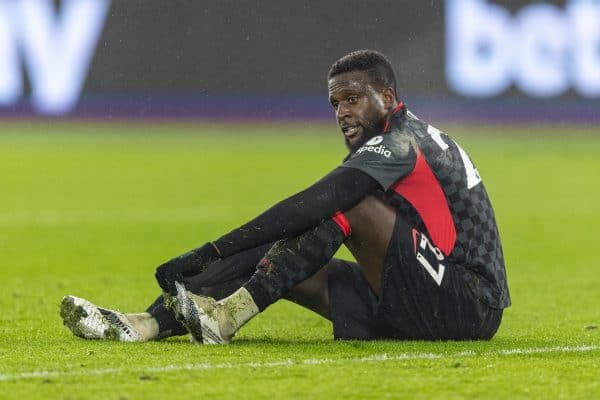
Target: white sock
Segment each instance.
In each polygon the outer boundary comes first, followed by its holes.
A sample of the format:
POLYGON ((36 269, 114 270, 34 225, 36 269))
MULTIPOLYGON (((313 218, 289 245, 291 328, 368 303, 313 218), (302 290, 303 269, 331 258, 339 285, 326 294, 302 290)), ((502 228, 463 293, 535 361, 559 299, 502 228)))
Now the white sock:
POLYGON ((155 318, 145 311, 144 313, 135 313, 123 314, 134 329, 146 340, 154 340, 158 338, 159 332, 159 327, 158 323, 155 318))
POLYGON ((260 312, 252 297, 248 291, 243 287, 242 287, 228 297, 219 301, 217 304, 217 316, 222 334, 226 336, 232 336, 246 323, 252 318, 260 312))

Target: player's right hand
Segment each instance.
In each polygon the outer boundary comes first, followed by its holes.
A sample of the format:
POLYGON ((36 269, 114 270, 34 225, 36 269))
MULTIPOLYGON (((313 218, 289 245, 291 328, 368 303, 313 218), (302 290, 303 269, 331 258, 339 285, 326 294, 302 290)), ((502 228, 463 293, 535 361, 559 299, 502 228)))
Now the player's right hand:
POLYGON ((220 258, 218 253, 215 248, 211 243, 207 243, 200 247, 174 258, 158 267, 155 273, 155 277, 162 290, 172 295, 176 295, 176 291, 175 282, 183 282, 185 278, 193 276, 201 272, 206 265, 220 258))
POLYGON ((176 295, 175 283, 176 281, 181 282, 184 280, 183 270, 182 266, 177 263, 173 259, 166 263, 161 265, 157 268, 155 273, 155 277, 160 287, 162 288, 163 292, 168 293, 172 295, 176 295))

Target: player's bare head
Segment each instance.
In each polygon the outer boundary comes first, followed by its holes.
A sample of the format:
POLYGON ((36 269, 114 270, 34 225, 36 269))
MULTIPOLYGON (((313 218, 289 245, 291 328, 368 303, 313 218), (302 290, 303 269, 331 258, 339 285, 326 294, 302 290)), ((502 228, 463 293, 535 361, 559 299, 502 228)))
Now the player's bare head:
POLYGON ((381 133, 397 102, 395 91, 395 80, 392 68, 388 60, 380 53, 370 50, 361 50, 347 55, 338 60, 331 68, 328 75, 329 102, 335 110, 337 121, 342 131, 346 145, 351 151, 355 151, 373 136, 381 133))
POLYGON ((365 72, 374 88, 381 90, 385 88, 391 88, 396 94, 396 77, 392 65, 385 55, 374 50, 365 49, 354 51, 338 59, 331 67, 328 73, 328 80, 338 75, 350 72, 359 71, 365 72))

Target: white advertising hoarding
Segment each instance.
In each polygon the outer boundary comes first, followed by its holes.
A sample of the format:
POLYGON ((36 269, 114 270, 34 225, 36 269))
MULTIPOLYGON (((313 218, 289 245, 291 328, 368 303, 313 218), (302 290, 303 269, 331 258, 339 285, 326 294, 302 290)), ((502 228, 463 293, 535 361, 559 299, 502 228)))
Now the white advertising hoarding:
POLYGON ((536 98, 550 98, 560 96, 572 88, 583 97, 600 98, 600 0, 570 0, 564 8, 539 2, 525 6, 513 15, 503 7, 486 0, 446 0, 446 76, 450 87, 463 96, 487 98, 500 95, 513 85, 527 95, 536 98))
POLYGON ((2 0, 0 4, 0 106, 9 106, 20 101, 24 94, 23 69, 25 69, 31 85, 31 103, 38 112, 45 114, 61 114, 72 109, 78 101, 110 4, 110 0, 69 0, 63 1, 59 10, 55 10, 53 0, 22 0, 18 1, 2 0))

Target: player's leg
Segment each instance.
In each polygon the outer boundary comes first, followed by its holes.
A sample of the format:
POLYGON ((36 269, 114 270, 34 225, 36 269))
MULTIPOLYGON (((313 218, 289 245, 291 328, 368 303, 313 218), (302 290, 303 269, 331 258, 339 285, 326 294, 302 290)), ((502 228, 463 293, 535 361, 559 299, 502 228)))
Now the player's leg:
MULTIPOLYGON (((346 281, 348 277, 341 277, 346 269, 351 268, 351 274, 356 280, 357 265, 349 266, 338 260, 332 260, 330 268, 321 269, 324 262, 328 262, 346 236, 334 222, 329 221, 326 225, 313 232, 291 241, 283 241, 269 251, 261 263, 257 263, 270 245, 261 247, 213 264, 204 272, 185 285, 190 292, 219 300, 231 294, 241 286, 242 280, 247 279, 254 271, 255 265, 258 264, 258 272, 249 286, 259 301, 257 308, 261 310, 279 298, 285 297, 325 317, 330 319, 329 300, 329 271, 335 271, 336 277, 335 293, 346 290, 338 282, 346 281), (293 249, 303 247, 304 254, 294 253, 293 249), (277 273, 271 270, 274 264, 278 264, 277 273)), ((381 266, 393 226, 395 214, 394 210, 375 198, 370 196, 346 214, 354 231, 347 244, 357 259, 366 265, 365 276, 377 294, 380 287, 381 266)), ((145 337, 159 338, 187 333, 187 331, 164 306, 163 298, 158 298, 146 313, 132 315, 136 321, 148 326, 151 334, 145 337)), ((359 308, 360 299, 356 298, 353 305, 359 308)), ((356 315, 368 316, 369 312, 365 311, 356 315)), ((368 294, 361 293, 362 298, 368 294)))
POLYGON ((305 280, 299 283, 282 297, 287 300, 291 301, 318 314, 327 319, 331 319, 330 314, 329 293, 328 289, 329 273, 329 267, 343 261, 335 259, 332 259, 326 267, 319 270, 314 274, 305 280))
MULTIPOLYGON (((277 241, 258 264, 255 273, 240 289, 218 303, 212 298, 190 294, 182 285, 177 284, 177 294, 169 305, 178 319, 185 325, 196 340, 205 343, 227 343, 242 325, 271 304, 287 295, 292 288, 311 277, 328 263, 346 238, 349 227, 341 226, 339 221, 331 219, 295 238, 277 241)), ((326 315, 326 311, 306 301, 307 306, 316 308, 316 311, 326 315)))
POLYGON ((319 314, 332 322, 334 338, 339 339, 350 339, 369 340, 381 337, 381 325, 376 317, 379 300, 366 279, 363 267, 354 262, 334 258, 323 268, 309 278, 294 287, 284 298, 303 306, 319 314))
MULTIPOLYGON (((98 306, 84 299, 73 296, 65 296, 62 301, 60 313, 64 323, 76 336, 91 339, 106 339, 122 341, 142 341, 155 340, 171 336, 188 334, 188 332, 164 306, 164 298, 160 296, 147 308, 146 312, 130 313, 125 313, 98 306)), ((240 287, 253 273, 258 262, 271 245, 267 245, 245 251, 212 264, 202 273, 190 278, 186 285, 191 292, 221 299, 228 296, 240 287)))
MULTIPOLYGON (((178 286, 178 293, 172 304, 174 312, 196 339, 205 343, 227 343, 239 328, 251 318, 271 304, 283 297, 295 286, 317 273, 331 258, 346 238, 352 224, 340 214, 341 221, 336 219, 329 220, 297 237, 277 242, 259 263, 253 276, 244 286, 227 298, 220 302, 201 296, 195 296, 187 293, 182 285, 178 286)), ((374 281, 378 273, 381 277, 381 265, 393 226, 395 211, 370 196, 348 214, 357 224, 368 223, 378 224, 377 228, 369 231, 358 229, 356 243, 354 247, 355 253, 373 269, 370 275, 374 281), (366 247, 380 251, 384 254, 374 256, 365 252, 366 247), (372 238, 364 237, 370 233, 372 238), (378 217, 373 217, 374 212, 378 217)), ((314 297, 306 302, 309 307, 315 308, 314 297)), ((321 310, 321 315, 330 315, 326 311, 321 310)))
POLYGON ((385 256, 392 234, 396 217, 396 211, 375 197, 369 196, 352 209, 344 213, 352 229, 352 233, 344 243, 359 262, 359 264, 343 260, 333 259, 324 267, 308 279, 296 286, 284 297, 314 311, 334 322, 334 334, 336 338, 344 338, 367 339, 375 336, 374 327, 371 326, 381 290, 381 278, 385 256))
POLYGON ((335 339, 349 339, 370 340, 380 338, 381 332, 384 328, 377 315, 382 286, 382 279, 387 251, 393 234, 394 226, 397 217, 395 209, 387 205, 376 196, 368 196, 355 207, 343 214, 350 225, 352 233, 344 243, 359 263, 344 261, 329 265, 327 269, 328 281, 328 297, 329 315, 333 325, 333 331, 335 339))

